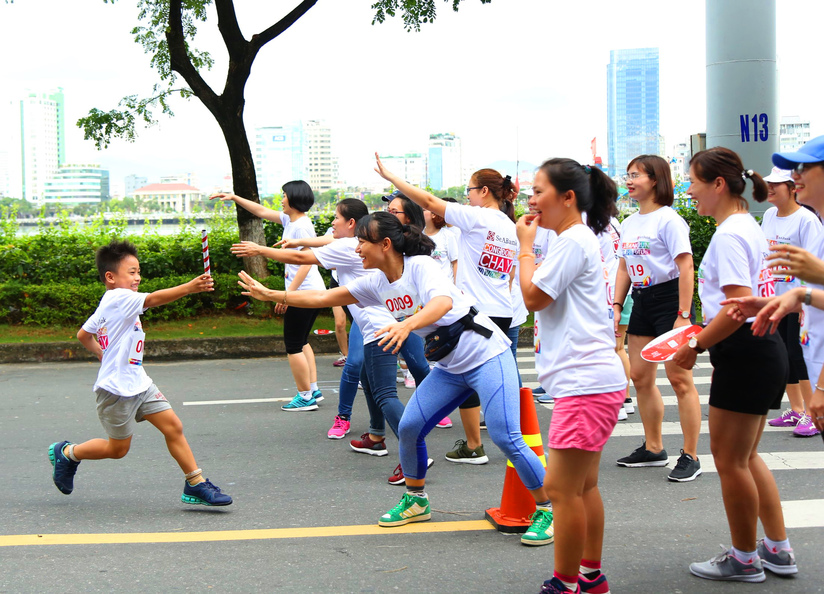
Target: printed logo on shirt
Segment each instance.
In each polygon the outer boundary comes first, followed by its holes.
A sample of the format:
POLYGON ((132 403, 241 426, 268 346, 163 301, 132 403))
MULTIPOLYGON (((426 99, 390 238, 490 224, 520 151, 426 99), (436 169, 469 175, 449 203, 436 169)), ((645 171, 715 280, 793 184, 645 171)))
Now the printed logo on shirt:
POLYGON ((434 249, 430 254, 433 259, 439 262, 441 262, 445 259, 446 255, 446 252, 441 251, 437 249, 434 249))
POLYGON ((535 353, 540 355, 541 351, 541 342, 539 337, 538 318, 535 318, 534 325, 534 339, 535 353))
POLYGON ((154 399, 157 400, 167 401, 167 398, 159 391, 155 394, 154 399))
POLYGON ((512 268, 516 252, 515 247, 518 245, 516 241, 507 237, 500 236, 493 231, 488 231, 487 238, 487 243, 484 244, 479 260, 477 269, 480 274, 487 277, 502 280, 508 277, 512 268))
POLYGON ((98 343, 104 352, 108 347, 109 342, 108 333, 108 329, 106 326, 102 326, 97 333, 97 339, 98 343))
POLYGON ((399 322, 403 321, 416 313, 422 309, 421 300, 417 293, 412 287, 404 286, 393 288, 380 295, 387 309, 395 319, 399 322))
MULTIPOLYGON (((773 270, 773 278, 775 282, 783 282, 790 283, 794 282, 796 277, 789 275, 783 274, 783 271, 789 270, 789 268, 784 266, 780 266, 773 270)), ((768 240, 769 246, 782 245, 790 245, 790 239, 782 238, 768 240)))
POLYGON ((758 277, 757 290, 759 297, 773 297, 775 294, 775 284, 773 274, 767 266, 767 254, 763 253, 762 260, 762 265, 758 277))
POLYGON ((810 343, 810 339, 808 335, 808 328, 809 324, 807 323, 805 307, 803 307, 802 311, 799 315, 800 332, 800 336, 799 338, 801 346, 806 346, 810 343))
POLYGON ((622 244, 622 251, 625 256, 645 256, 650 255, 651 251, 650 246, 650 241, 639 239, 638 241, 632 242, 627 242, 622 244))
POLYGON ((705 281, 704 280, 704 271, 701 265, 700 266, 697 272, 697 278, 698 284, 703 285, 705 281))

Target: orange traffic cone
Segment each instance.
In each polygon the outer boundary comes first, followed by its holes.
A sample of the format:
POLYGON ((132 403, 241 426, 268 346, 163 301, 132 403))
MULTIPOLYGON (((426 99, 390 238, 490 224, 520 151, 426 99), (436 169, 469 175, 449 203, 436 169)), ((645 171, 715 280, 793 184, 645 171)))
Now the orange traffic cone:
MULTIPOLYGON (((500 507, 487 509, 485 513, 486 519, 492 523, 498 531, 509 533, 524 533, 531 524, 530 516, 535 512, 535 501, 520 479, 512 463, 508 459, 506 470, 503 491, 500 507)), ((539 457, 546 469, 546 460, 531 388, 520 388, 520 417, 522 434, 526 443, 539 457)))

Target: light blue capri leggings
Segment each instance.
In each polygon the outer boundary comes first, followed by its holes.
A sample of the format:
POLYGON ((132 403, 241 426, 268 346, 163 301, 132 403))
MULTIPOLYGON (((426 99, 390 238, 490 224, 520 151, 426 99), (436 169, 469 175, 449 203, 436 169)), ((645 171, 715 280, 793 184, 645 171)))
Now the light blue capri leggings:
POLYGON ((459 406, 473 390, 478 393, 490 437, 512 463, 528 491, 542 488, 545 472, 544 467, 537 454, 525 444, 520 427, 520 408, 517 370, 513 355, 507 350, 472 370, 462 374, 452 374, 436 366, 418 387, 406 406, 399 425, 399 451, 402 468, 405 476, 414 479, 425 479, 428 458, 425 438, 438 422, 459 406))

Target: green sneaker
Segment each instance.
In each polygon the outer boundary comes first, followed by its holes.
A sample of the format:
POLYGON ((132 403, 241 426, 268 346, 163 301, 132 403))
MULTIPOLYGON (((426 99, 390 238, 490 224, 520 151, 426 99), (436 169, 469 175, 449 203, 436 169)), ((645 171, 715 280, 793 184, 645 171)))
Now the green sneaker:
POLYGON ((399 526, 414 522, 418 522, 430 520, 431 516, 429 502, 427 497, 418 497, 406 492, 397 505, 381 517, 378 522, 379 526, 388 527, 399 526))
POLYGON ((465 440, 459 439, 454 444, 455 449, 446 453, 445 460, 456 463, 462 463, 479 465, 488 463, 488 458, 485 453, 482 445, 475 449, 470 449, 465 440))
POLYGON ((530 546, 539 546, 548 545, 552 543, 554 539, 553 516, 552 510, 541 508, 535 511, 531 516, 532 524, 524 534, 521 539, 522 544, 530 546))

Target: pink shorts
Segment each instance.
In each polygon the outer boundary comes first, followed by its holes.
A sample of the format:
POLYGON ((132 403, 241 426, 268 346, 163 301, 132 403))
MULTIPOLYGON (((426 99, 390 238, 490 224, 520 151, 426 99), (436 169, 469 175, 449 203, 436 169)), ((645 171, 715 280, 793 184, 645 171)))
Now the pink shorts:
POLYGON ((614 392, 589 395, 561 397, 555 400, 548 438, 548 447, 552 449, 577 449, 597 452, 602 450, 618 420, 618 413, 626 398, 626 389, 614 392))

